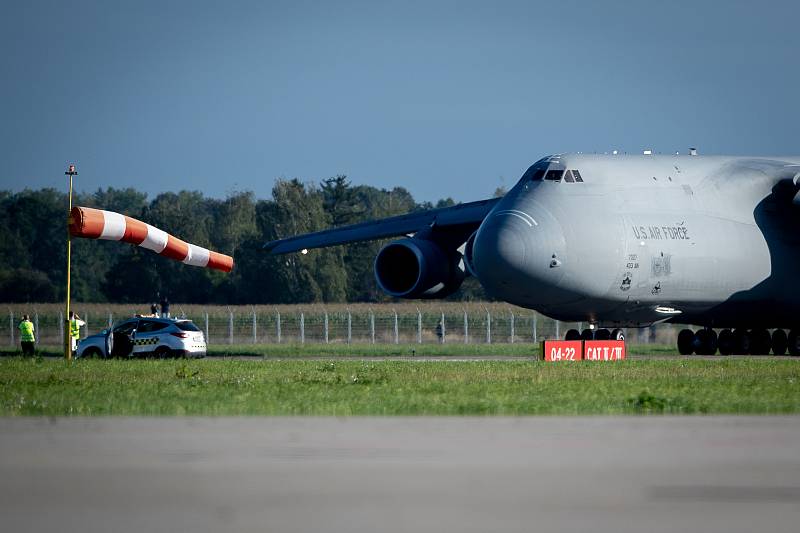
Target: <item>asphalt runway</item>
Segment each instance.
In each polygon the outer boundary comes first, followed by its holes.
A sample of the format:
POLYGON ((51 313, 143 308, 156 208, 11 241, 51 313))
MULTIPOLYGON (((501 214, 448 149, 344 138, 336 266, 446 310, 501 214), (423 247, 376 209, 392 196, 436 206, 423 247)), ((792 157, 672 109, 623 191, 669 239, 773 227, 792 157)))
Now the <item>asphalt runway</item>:
POLYGON ((800 417, 744 417, 342 418, 0 418, 0 522, 4 531, 19 532, 265 531, 270 532, 520 532, 524 531, 609 532, 797 532, 800 521, 800 417))

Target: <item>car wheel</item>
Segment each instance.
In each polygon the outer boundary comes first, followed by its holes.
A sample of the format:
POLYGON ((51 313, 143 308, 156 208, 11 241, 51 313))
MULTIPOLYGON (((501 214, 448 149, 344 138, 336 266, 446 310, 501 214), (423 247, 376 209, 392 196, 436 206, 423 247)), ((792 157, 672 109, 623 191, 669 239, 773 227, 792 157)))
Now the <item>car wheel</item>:
POLYGON ((165 346, 160 346, 154 351, 154 356, 159 359, 164 359, 172 357, 172 350, 165 346))
POLYGON ((81 358, 102 358, 103 355, 99 348, 93 347, 88 348, 82 353, 81 358))

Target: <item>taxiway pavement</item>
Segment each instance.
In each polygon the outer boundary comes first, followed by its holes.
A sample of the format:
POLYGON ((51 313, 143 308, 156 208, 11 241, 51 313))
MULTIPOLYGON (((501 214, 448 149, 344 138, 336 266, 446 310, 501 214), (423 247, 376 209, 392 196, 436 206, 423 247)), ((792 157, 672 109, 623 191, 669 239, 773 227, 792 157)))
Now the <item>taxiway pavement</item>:
POLYGON ((796 532, 800 523, 800 417, 697 417, 355 418, 0 418, 0 522, 4 531, 107 532, 175 531, 376 532, 526 532, 530 531, 619 532, 796 532))

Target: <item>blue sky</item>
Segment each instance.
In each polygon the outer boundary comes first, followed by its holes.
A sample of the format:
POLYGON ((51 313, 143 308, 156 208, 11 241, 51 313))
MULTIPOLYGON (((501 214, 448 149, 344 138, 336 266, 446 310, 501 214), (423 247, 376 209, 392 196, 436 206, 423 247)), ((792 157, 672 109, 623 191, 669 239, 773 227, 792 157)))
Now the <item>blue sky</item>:
POLYGON ((78 189, 131 186, 151 194, 190 188, 218 198, 243 189, 268 198, 276 177, 314 181, 345 173, 356 183, 381 187, 406 186, 419 202, 450 196, 462 202, 487 197, 501 184, 512 185, 529 164, 545 154, 572 151, 682 151, 696 145, 703 154, 800 154, 800 46, 797 39, 798 2, 701 1, 557 2, 202 2, 49 2, 5 0, 0 7, 3 82, 0 86, 0 188, 65 187, 63 171, 69 161, 78 164, 78 189))

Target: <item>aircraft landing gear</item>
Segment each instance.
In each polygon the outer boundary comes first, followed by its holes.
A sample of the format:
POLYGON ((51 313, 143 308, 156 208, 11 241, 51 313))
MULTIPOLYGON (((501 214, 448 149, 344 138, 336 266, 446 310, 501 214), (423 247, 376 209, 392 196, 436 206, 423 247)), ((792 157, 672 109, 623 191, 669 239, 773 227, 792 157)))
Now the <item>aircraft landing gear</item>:
POLYGON ((742 329, 736 329, 733 331, 734 341, 734 355, 746 355, 750 353, 752 339, 749 331, 742 329))
POLYGON ((624 332, 620 329, 614 329, 612 332, 607 329, 603 328, 601 329, 585 329, 581 332, 575 329, 568 330, 565 336, 565 340, 625 340, 624 332))
POLYGON ((789 354, 793 356, 800 356, 800 330, 796 329, 792 329, 789 334, 788 339, 788 346, 789 354))
POLYGON ((766 329, 755 329, 750 332, 751 338, 750 354, 755 355, 768 355, 772 347, 771 337, 769 333, 766 329))
POLYGON ((678 350, 681 355, 689 355, 693 353, 700 355, 713 355, 719 350, 720 355, 767 355, 771 351, 776 355, 784 355, 788 347, 790 355, 800 355, 800 330, 796 329, 791 331, 788 336, 784 330, 776 329, 771 335, 767 329, 761 328, 750 330, 739 328, 732 331, 728 329, 721 330, 718 337, 713 329, 706 328, 695 332, 688 329, 680 330, 677 341, 678 350))
POLYGON ((689 329, 680 330, 677 342, 680 355, 690 355, 693 353, 700 355, 713 355, 717 352, 719 340, 715 331, 710 328, 706 328, 697 331, 696 333, 689 329))
POLYGON ((718 338, 716 332, 712 329, 706 329, 698 330, 695 335, 694 342, 695 350, 698 355, 712 355, 716 354, 718 346, 718 338))
POLYGON ((681 355, 691 355, 694 351, 694 331, 687 329, 685 329, 680 331, 678 335, 677 342, 678 350, 681 355))
POLYGON ((773 332, 771 340, 772 340, 772 350, 775 355, 785 355, 788 345, 788 340, 786 332, 782 329, 778 329, 773 332))
POLYGON ((735 347, 735 341, 733 333, 728 329, 724 329, 719 333, 718 340, 718 347, 720 355, 729 355, 733 354, 735 347))

